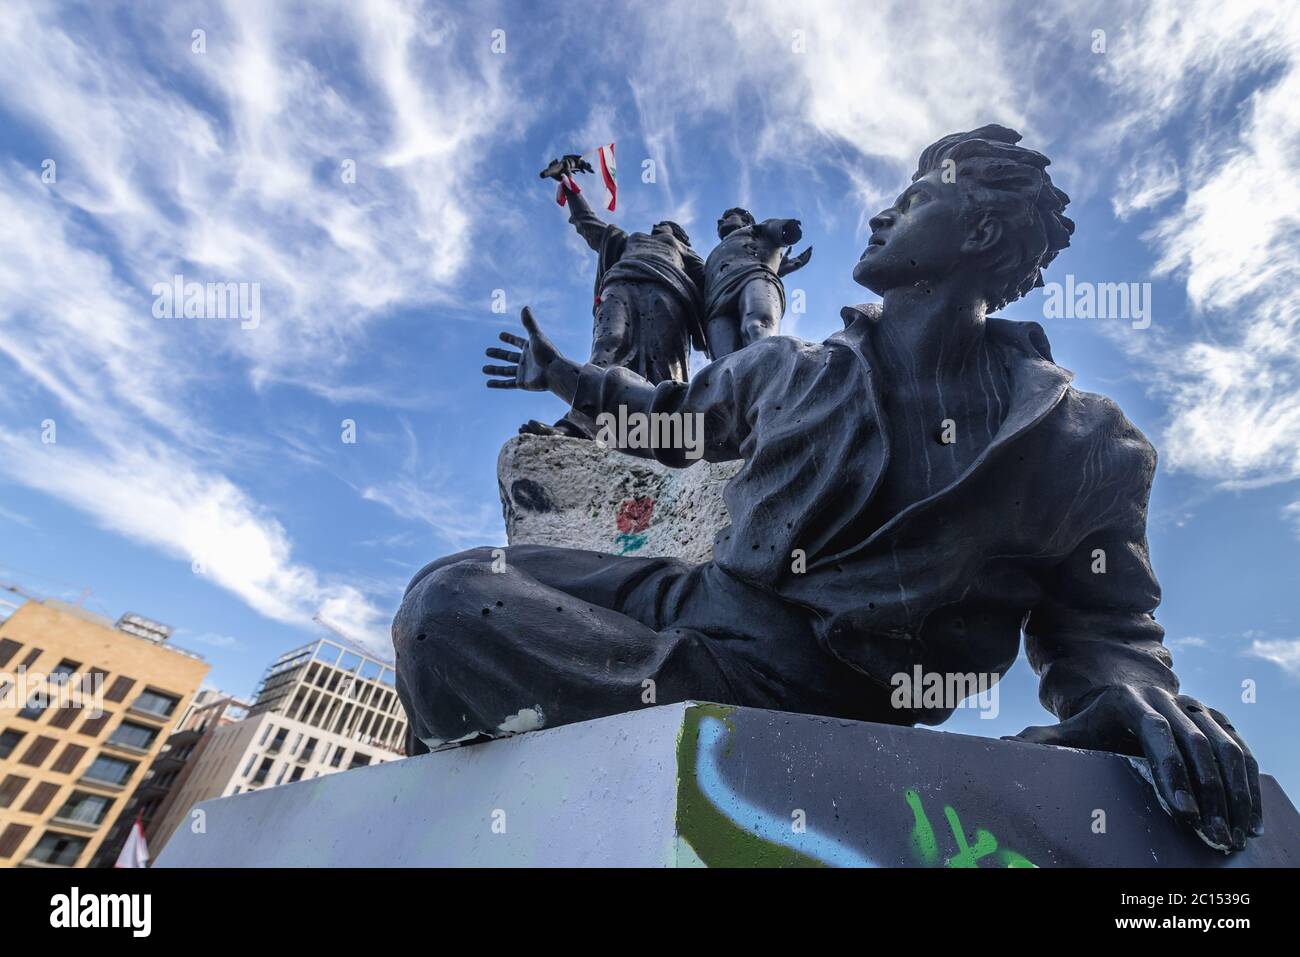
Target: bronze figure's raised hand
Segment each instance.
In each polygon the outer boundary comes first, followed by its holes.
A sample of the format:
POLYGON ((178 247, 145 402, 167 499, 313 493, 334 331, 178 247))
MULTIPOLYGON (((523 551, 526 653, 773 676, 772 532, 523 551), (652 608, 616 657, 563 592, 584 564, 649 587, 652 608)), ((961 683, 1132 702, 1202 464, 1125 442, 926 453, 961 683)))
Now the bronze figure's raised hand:
POLYGON ((503 331, 499 336, 501 341, 519 348, 520 352, 494 347, 488 348, 485 353, 488 357, 511 363, 510 365, 485 365, 482 370, 484 374, 490 377, 486 383, 489 388, 506 389, 518 388, 527 391, 547 391, 550 386, 547 375, 548 369, 555 361, 564 358, 540 329, 529 308, 525 306, 521 312, 521 322, 529 334, 527 338, 503 331))
POLYGON ((594 167, 579 154, 566 154, 561 158, 553 159, 539 174, 539 178, 549 178, 561 181, 567 175, 577 172, 594 173, 594 167))

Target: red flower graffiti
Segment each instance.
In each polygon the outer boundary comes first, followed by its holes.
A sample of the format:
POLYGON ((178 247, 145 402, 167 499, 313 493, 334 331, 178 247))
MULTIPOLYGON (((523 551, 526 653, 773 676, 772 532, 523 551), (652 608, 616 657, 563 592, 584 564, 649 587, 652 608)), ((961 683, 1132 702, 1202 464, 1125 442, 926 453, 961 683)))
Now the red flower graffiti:
POLYGON ((652 518, 655 502, 653 498, 645 497, 643 498, 625 500, 619 507, 616 519, 616 524, 620 532, 627 533, 638 533, 644 531, 648 526, 652 518))

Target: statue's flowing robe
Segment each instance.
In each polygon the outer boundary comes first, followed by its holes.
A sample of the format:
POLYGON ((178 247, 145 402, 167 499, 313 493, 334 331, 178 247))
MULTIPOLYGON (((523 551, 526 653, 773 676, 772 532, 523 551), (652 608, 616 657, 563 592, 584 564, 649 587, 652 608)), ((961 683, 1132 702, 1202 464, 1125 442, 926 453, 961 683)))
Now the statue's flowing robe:
POLYGON ((599 330, 602 307, 617 309, 626 315, 627 340, 617 363, 653 383, 669 379, 685 382, 690 348, 706 349, 702 317, 703 301, 703 260, 690 246, 670 237, 626 231, 595 216, 581 195, 570 193, 569 198, 570 221, 599 257, 593 295, 593 316, 599 330))

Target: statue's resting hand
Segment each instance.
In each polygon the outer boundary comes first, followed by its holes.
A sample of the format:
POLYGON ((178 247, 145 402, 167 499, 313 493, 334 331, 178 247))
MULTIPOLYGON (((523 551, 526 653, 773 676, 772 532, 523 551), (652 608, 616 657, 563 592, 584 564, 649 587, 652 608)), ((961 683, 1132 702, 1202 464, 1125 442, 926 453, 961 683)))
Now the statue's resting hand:
POLYGON ((1208 843, 1224 851, 1244 849, 1247 837, 1263 834, 1262 808, 1257 761, 1226 716, 1193 698, 1153 686, 1115 685, 1106 687, 1074 716, 1055 725, 1027 728, 1014 738, 1037 743, 1119 752, 1146 757, 1158 796, 1173 816, 1193 828, 1208 843))
POLYGON ((521 313, 521 321, 529 335, 526 339, 508 332, 500 332, 500 341, 520 348, 520 352, 493 347, 486 350, 487 357, 507 361, 510 365, 485 365, 482 370, 489 378, 486 384, 489 388, 508 389, 518 388, 528 391, 546 391, 552 388, 550 371, 555 364, 566 360, 540 329, 529 308, 525 306, 521 313))

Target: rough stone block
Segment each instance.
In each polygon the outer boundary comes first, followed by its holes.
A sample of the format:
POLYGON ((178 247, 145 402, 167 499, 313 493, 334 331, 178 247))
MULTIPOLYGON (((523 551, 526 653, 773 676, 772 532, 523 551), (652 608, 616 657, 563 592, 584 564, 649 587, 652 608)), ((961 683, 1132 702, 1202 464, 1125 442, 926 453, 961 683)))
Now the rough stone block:
POLYGON ((552 545, 643 557, 677 557, 695 563, 711 560, 714 534, 729 522, 722 496, 723 487, 739 469, 741 462, 718 464, 700 462, 685 469, 673 469, 580 439, 523 435, 507 440, 498 458, 498 480, 509 544, 552 545))
POLYGON ((1120 756, 939 732, 752 709, 686 702, 536 732, 204 803, 204 834, 184 823, 159 857, 158 866, 894 866, 911 867, 1188 866, 1192 867, 1293 866, 1300 864, 1300 817, 1272 777, 1261 776, 1267 833, 1231 857, 1212 850, 1170 820, 1131 760, 1120 756))

